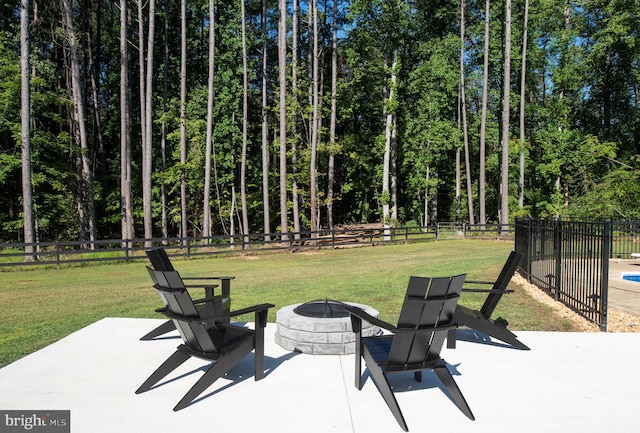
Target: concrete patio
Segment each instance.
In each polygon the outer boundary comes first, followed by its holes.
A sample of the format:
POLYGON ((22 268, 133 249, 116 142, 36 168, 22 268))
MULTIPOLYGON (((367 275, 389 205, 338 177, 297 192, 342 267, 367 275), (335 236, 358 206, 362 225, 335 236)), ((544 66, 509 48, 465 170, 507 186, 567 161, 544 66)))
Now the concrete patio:
MULTIPOLYGON (((138 396, 133 392, 181 341, 176 336, 145 342, 138 338, 162 321, 158 319, 125 319, 107 318, 93 324, 0 370, 0 410, 71 410, 71 432, 77 433, 150 432, 159 433, 199 431, 228 432, 401 432, 400 428, 369 378, 360 392, 353 385, 353 355, 309 355, 286 351, 274 343, 275 325, 268 325, 266 339, 267 377, 256 383, 252 376, 252 354, 186 409, 175 413, 171 409, 202 373, 203 362, 191 359, 159 386, 138 396)), ((433 374, 425 374, 422 384, 413 382, 411 375, 398 375, 392 383, 411 432, 449 431, 458 433, 567 432, 629 432, 638 430, 640 334, 517 332, 519 337, 532 351, 518 351, 490 341, 481 341, 470 331, 463 331, 456 350, 443 349, 442 354, 476 417, 476 422, 468 420, 444 394, 433 374)))

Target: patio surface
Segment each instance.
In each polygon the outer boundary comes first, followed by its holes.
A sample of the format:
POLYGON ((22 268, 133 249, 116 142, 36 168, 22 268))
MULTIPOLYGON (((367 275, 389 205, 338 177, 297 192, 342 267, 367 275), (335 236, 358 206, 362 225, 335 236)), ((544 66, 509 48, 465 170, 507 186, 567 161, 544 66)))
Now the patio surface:
MULTIPOLYGON (((369 377, 360 392, 353 386, 353 355, 309 355, 286 351, 274 343, 275 324, 268 324, 266 336, 267 377, 256 383, 252 376, 253 355, 248 356, 190 406, 177 413, 171 409, 202 373, 203 361, 191 359, 154 389, 139 395, 133 392, 180 342, 177 335, 154 341, 141 342, 138 338, 160 323, 160 319, 125 319, 107 318, 93 324, 0 370, 0 410, 71 410, 71 432, 78 433, 121 433, 211 431, 216 433, 265 432, 402 432, 369 377)), ((463 331, 456 350, 443 349, 442 354, 476 417, 476 422, 468 420, 447 397, 433 374, 425 374, 422 384, 413 382, 412 375, 395 375, 392 384, 411 432, 451 431, 456 433, 629 432, 638 430, 640 334, 517 332, 518 336, 532 351, 518 351, 490 341, 479 341, 471 331, 463 331)))

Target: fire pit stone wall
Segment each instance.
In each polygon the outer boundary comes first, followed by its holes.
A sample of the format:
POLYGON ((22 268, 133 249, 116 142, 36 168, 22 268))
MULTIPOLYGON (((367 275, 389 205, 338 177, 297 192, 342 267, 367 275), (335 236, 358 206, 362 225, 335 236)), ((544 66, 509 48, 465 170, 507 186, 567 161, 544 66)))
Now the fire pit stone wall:
MULTIPOLYGON (((355 335, 352 330, 350 317, 333 318, 321 317, 309 317, 298 314, 294 310, 299 304, 282 307, 276 314, 276 322, 277 328, 275 336, 276 343, 286 350, 297 351, 309 354, 320 355, 351 354, 355 352, 355 335)), ((380 328, 363 321, 363 335, 368 336, 376 335, 381 332, 380 328)), ((378 317, 379 312, 370 306, 353 303, 347 303, 361 308, 374 317, 378 317)))

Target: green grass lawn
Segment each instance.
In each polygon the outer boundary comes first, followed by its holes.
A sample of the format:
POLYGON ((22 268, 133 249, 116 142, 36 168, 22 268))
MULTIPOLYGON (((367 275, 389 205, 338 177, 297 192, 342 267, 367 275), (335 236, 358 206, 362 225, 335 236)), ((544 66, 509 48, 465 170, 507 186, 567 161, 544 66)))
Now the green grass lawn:
MULTIPOLYGON (((364 303, 379 310, 382 320, 396 322, 409 275, 442 276, 466 273, 468 279, 495 279, 513 246, 511 241, 453 240, 435 242, 332 250, 307 250, 186 260, 174 259, 175 268, 184 276, 209 275, 233 275, 237 277, 232 283, 232 309, 269 301, 277 306, 270 311, 269 321, 273 323, 278 307, 323 298, 364 303)), ((151 286, 144 262, 124 264, 105 264, 63 268, 59 270, 35 268, 0 273, 0 367, 10 363, 104 317, 161 317, 153 310, 161 305, 160 299, 151 286)), ((507 319, 514 330, 572 330, 571 323, 554 315, 551 310, 530 298, 520 289, 513 294, 504 297, 495 314, 507 319)), ((479 307, 484 295, 466 293, 461 300, 464 305, 479 307)))

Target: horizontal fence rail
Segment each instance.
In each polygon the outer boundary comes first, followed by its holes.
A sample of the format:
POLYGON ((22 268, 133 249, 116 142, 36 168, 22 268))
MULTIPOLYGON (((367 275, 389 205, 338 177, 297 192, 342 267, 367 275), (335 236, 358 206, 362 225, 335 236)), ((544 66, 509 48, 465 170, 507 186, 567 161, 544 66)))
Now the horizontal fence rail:
POLYGON ((472 225, 461 223, 441 223, 436 225, 408 227, 385 227, 378 225, 355 226, 343 229, 326 230, 315 232, 263 233, 244 235, 220 235, 208 237, 182 237, 123 240, 75 241, 41 242, 35 244, 13 243, 0 243, 0 267, 33 266, 46 265, 59 267, 64 265, 114 261, 125 262, 146 259, 144 250, 153 246, 164 246, 172 255, 190 258, 207 255, 284 250, 291 250, 321 248, 343 248, 374 245, 385 243, 424 242, 445 239, 508 239, 513 237, 513 227, 501 227, 497 225, 472 225))
POLYGON ((610 221, 588 222, 552 220, 517 219, 515 226, 516 250, 524 255, 522 267, 531 282, 585 318, 599 325, 602 330, 606 332, 607 320, 608 279, 612 240, 612 225, 610 221))

